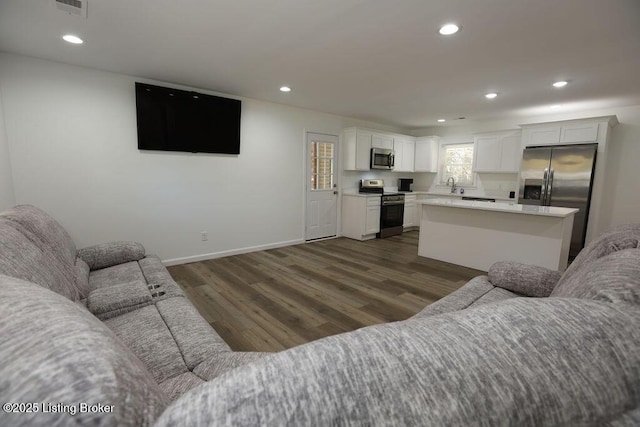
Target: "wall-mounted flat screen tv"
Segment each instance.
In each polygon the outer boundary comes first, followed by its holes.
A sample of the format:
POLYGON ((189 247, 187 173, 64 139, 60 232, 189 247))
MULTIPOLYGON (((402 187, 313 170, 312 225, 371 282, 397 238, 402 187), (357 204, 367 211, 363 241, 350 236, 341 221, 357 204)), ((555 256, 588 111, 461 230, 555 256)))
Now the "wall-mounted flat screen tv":
POLYGON ((240 154, 240 135, 241 101, 232 99, 135 82, 138 142, 138 148, 142 150, 150 150, 234 154, 240 154))

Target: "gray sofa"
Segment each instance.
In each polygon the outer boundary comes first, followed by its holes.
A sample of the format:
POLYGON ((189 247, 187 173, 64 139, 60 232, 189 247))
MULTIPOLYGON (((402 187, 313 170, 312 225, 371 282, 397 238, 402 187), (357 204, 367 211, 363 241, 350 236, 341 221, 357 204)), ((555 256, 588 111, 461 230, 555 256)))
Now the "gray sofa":
MULTIPOLYGON (((239 365, 263 357, 266 353, 234 352, 187 300, 158 257, 146 254, 141 244, 130 242, 113 242, 77 250, 68 233, 51 217, 36 207, 23 204, 0 214, 0 269, 2 292, 1 324, 3 338, 13 336, 14 340, 4 341, 0 353, 2 362, 0 380, 3 402, 51 401, 47 393, 70 388, 63 380, 86 372, 86 378, 71 384, 73 391, 58 396, 58 401, 72 403, 84 396, 93 396, 95 403, 112 401, 117 397, 110 391, 100 394, 112 386, 114 392, 122 388, 121 379, 130 386, 133 378, 145 385, 151 407, 144 409, 145 417, 128 419, 126 414, 113 413, 111 424, 148 424, 156 418, 168 403, 186 391, 239 365), (96 384, 86 381, 96 369, 99 378, 113 361, 112 378, 96 384), (78 368, 70 372, 58 365, 78 361, 78 368), (121 355, 126 362, 137 361, 126 369, 115 355, 121 355), (119 377, 131 371, 135 365, 137 373, 126 379, 119 377), (43 353, 33 352, 33 346, 42 346, 43 353), (71 334, 74 325, 81 328, 71 334)), ((49 425, 41 413, 31 421, 49 425)), ((27 418, 10 416, 11 424, 27 418)), ((124 395, 116 399, 124 405, 124 395)), ((86 414, 91 420, 96 414, 86 414)))
POLYGON ((0 401, 11 404, 0 413, 0 425, 302 425, 640 425, 640 225, 617 227, 588 245, 563 274, 537 267, 505 262, 496 263, 485 276, 481 276, 406 321, 378 325, 327 338, 274 354, 233 352, 194 310, 157 258, 145 255, 141 246, 129 242, 77 250, 66 232, 50 217, 32 206, 21 206, 0 214, 0 401))

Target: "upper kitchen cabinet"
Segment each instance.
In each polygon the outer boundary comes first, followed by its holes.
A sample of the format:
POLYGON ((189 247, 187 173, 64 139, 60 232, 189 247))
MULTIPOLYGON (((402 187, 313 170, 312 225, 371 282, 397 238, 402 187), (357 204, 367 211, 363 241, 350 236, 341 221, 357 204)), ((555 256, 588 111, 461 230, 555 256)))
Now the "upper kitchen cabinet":
POLYGON ((474 151, 474 172, 507 173, 518 173, 522 155, 521 140, 521 131, 515 129, 514 131, 494 132, 474 135, 475 150, 474 151))
POLYGON ((416 139, 415 146, 414 171, 417 172, 426 172, 437 173, 438 163, 439 137, 433 136, 427 137, 420 137, 416 139))
POLYGON ((393 147, 395 154, 395 161, 394 172, 414 172, 415 141, 412 139, 395 137, 393 143, 393 147))
POLYGON ((585 121, 577 123, 572 123, 547 125, 539 126, 535 125, 531 127, 524 125, 522 144, 526 147, 533 146, 580 143, 590 143, 597 142, 599 137, 599 123, 595 121, 585 121))
POLYGON ((394 149, 394 139, 391 135, 379 134, 373 133, 371 139, 371 148, 376 148, 387 149, 391 150, 394 149))
POLYGON ((351 128, 343 130, 342 140, 343 150, 343 166, 344 170, 353 170, 366 171, 370 170, 370 154, 372 146, 372 133, 354 128, 351 128))
POLYGON ((561 127, 560 136, 560 143, 571 143, 594 142, 598 141, 598 131, 599 123, 581 123, 583 124, 566 125, 561 127))

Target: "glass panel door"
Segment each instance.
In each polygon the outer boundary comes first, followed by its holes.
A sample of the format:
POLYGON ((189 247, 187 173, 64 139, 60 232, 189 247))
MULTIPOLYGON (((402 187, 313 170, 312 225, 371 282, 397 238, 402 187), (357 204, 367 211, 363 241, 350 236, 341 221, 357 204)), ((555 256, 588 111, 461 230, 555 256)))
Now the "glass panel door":
POLYGON ((312 141, 310 153, 311 157, 311 168, 310 172, 311 186, 311 191, 326 190, 332 190, 334 182, 334 144, 330 142, 320 142, 312 141))

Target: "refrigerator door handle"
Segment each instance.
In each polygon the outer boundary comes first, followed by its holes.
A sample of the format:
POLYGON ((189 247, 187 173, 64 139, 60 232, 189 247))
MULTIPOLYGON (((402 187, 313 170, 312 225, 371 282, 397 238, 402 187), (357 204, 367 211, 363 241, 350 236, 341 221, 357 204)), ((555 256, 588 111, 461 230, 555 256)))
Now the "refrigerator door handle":
POLYGON ((543 206, 547 205, 547 194, 548 186, 549 168, 545 168, 544 170, 542 186, 541 203, 542 207, 543 206))
POLYGON ((552 194, 554 175, 554 170, 552 167, 549 172, 548 180, 547 197, 547 201, 546 206, 550 206, 552 194))

